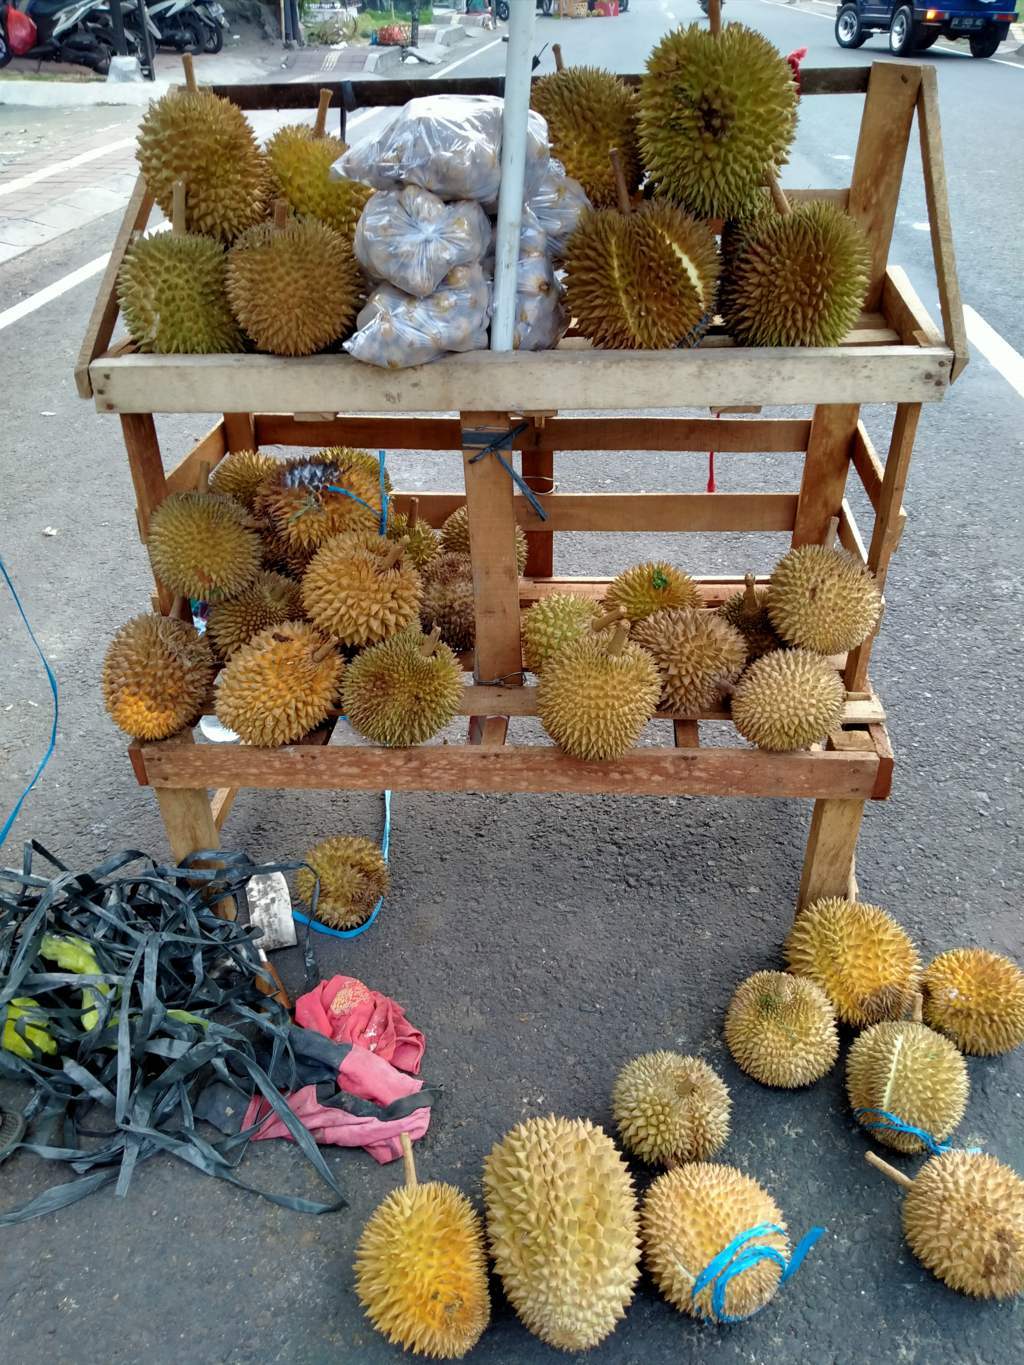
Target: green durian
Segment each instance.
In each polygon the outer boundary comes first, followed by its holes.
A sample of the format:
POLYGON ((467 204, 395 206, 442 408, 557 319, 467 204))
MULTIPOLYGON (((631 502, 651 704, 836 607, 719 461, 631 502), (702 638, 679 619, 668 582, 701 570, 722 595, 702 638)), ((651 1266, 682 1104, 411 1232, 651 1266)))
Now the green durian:
POLYGON ((283 197, 296 214, 312 217, 339 231, 348 243, 352 243, 356 225, 363 208, 374 190, 369 186, 349 178, 333 179, 329 173, 331 166, 348 148, 341 139, 325 134, 318 135, 315 128, 305 125, 287 125, 276 132, 266 144, 266 156, 274 197, 283 197))
POLYGON ((200 354, 233 352, 242 350, 242 335, 231 311, 226 292, 226 262, 223 244, 206 236, 162 234, 137 241, 127 251, 118 276, 118 303, 130 336, 142 352, 200 354))
POLYGON ((617 149, 629 193, 636 191, 642 176, 636 126, 637 103, 635 93, 615 75, 595 67, 569 67, 535 80, 531 89, 531 105, 547 122, 552 156, 562 163, 568 175, 580 182, 594 206, 611 206, 616 204, 616 186, 609 155, 611 148, 617 149))
POLYGON ((541 599, 523 614, 521 629, 524 668, 538 675, 542 672, 546 660, 558 654, 563 648, 590 633, 592 623, 603 613, 600 605, 592 599, 571 593, 554 593, 541 599))
POLYGON ((211 493, 184 492, 169 495, 153 512, 146 540, 155 576, 172 591, 193 599, 214 601, 240 593, 254 580, 259 567, 262 548, 243 508, 231 498, 211 493))
POLYGON ((462 677, 459 662, 451 649, 439 641, 436 630, 428 637, 410 628, 373 647, 363 650, 348 667, 343 688, 343 704, 348 721, 357 732, 377 744, 401 748, 426 742, 447 725, 457 713, 462 695, 462 677))
POLYGON ((209 480, 209 491, 234 498, 249 511, 253 510, 257 495, 265 481, 278 465, 278 461, 272 456, 260 451, 243 450, 229 453, 214 467, 209 480))

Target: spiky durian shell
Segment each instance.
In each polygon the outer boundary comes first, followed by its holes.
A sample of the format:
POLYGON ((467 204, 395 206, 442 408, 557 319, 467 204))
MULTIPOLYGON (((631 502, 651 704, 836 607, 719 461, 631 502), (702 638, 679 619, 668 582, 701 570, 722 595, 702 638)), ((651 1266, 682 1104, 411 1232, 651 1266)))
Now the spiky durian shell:
POLYGON ((237 322, 260 350, 284 356, 308 355, 321 350, 349 333, 363 299, 363 279, 349 244, 338 231, 312 218, 293 219, 280 229, 268 223, 251 228, 232 246, 227 259, 227 294, 237 322))
POLYGON ((458 654, 471 649, 475 642, 475 604, 471 561, 467 555, 443 552, 430 565, 424 577, 421 611, 421 621, 425 630, 439 629, 443 642, 458 654))
POLYGON ((771 651, 748 666, 734 689, 731 708, 733 722, 741 735, 762 749, 775 752, 786 752, 804 748, 824 738, 843 718, 846 695, 842 680, 826 659, 805 649, 771 651))
POLYGON ((824 655, 839 654, 855 648, 871 633, 877 623, 881 606, 881 597, 874 579, 867 569, 846 552, 819 545, 807 545, 791 550, 776 566, 770 578, 767 607, 772 624, 785 641, 792 645, 824 655))
POLYGON ((946 1139, 964 1117, 969 1091, 969 1077, 964 1059, 951 1042, 922 1023, 886 1021, 869 1027, 854 1040, 847 1057, 846 1085, 851 1107, 872 1138, 897 1150, 911 1154, 924 1150, 925 1145, 918 1137, 870 1124, 884 1122, 881 1112, 861 1113, 857 1111, 885 1111, 930 1134, 937 1142, 946 1139))
POLYGON ((627 216, 609 208, 585 214, 571 238, 566 251, 567 305, 581 332, 601 347, 616 349, 671 349, 700 327, 714 307, 719 266, 715 239, 709 228, 666 202, 650 202, 627 216))
POLYGON ((674 608, 659 611, 645 618, 634 627, 631 639, 652 655, 661 676, 663 687, 661 702, 663 708, 675 711, 693 712, 711 709, 721 698, 722 694, 738 677, 746 662, 747 652, 745 642, 737 630, 715 613, 687 608, 674 608))
POLYGON ((326 448, 309 456, 299 456, 277 464, 264 483, 256 500, 256 511, 272 520, 276 533, 287 545, 308 551, 340 533, 359 531, 376 533, 379 528, 381 498, 378 474, 365 466, 366 452, 339 448, 326 448), (342 488, 348 492, 334 492, 332 488, 342 488))
POLYGON ((959 948, 945 952, 934 959, 923 974, 924 1019, 931 1026, 952 1038, 958 1048, 975 1055, 996 1055, 1010 1051, 1024 1043, 1024 972, 1007 957, 979 948, 959 948))
MULTIPOLYGON (((465 503, 447 518, 440 529, 441 551, 446 554, 471 555, 469 530, 468 510, 465 503)), ((520 575, 524 572, 528 547, 525 533, 521 527, 516 525, 515 532, 517 569, 520 575)))
POLYGON ((278 462, 274 457, 260 451, 244 450, 228 453, 215 467, 210 476, 209 485, 210 491, 232 497, 248 510, 252 512, 258 494, 264 482, 277 466, 278 462))
POLYGON ((410 629, 360 653, 347 669, 343 690, 343 703, 349 723, 360 734, 378 744, 397 748, 424 743, 454 719, 463 693, 459 662, 448 647, 440 643, 428 656, 424 652, 428 642, 419 631, 410 629))
POLYGON ((487 1269, 480 1219, 464 1194, 451 1185, 432 1182, 394 1190, 372 1214, 360 1237, 355 1260, 356 1292, 372 1323, 391 1343, 421 1355, 441 1359, 461 1359, 474 1347, 488 1324, 490 1308, 487 1269))
POLYGON ((751 578, 751 586, 740 591, 729 598, 719 610, 720 615, 745 638, 748 661, 753 661, 774 650, 784 648, 784 643, 775 631, 767 611, 767 589, 756 589, 751 578))
POLYGON ((728 1137, 731 1102, 728 1089, 716 1072, 700 1059, 662 1050, 636 1057, 620 1071, 613 1088, 612 1109, 624 1149, 642 1160, 654 1164, 672 1165, 683 1162, 705 1160, 719 1150, 728 1137))
POLYGON ((118 302, 130 336, 142 352, 199 354, 241 351, 242 339, 226 296, 225 254, 222 244, 211 239, 188 234, 181 237, 163 235, 136 241, 127 251, 117 281, 118 302))
POLYGON ((239 234, 261 221, 266 207, 266 167, 246 117, 236 105, 207 91, 172 90, 148 106, 138 132, 137 158, 148 187, 166 217, 171 219, 173 183, 183 179, 186 187, 186 230, 231 243, 239 234))
POLYGON ((531 90, 531 105, 547 122, 552 156, 562 163, 568 175, 580 182, 594 206, 615 206, 617 193, 609 152, 617 148, 628 191, 634 193, 642 177, 636 126, 637 105, 635 93, 614 75, 602 69, 584 66, 567 68, 534 81, 531 90))
POLYGON ((573 642, 590 633, 591 624, 600 613, 600 607, 591 599, 573 593, 554 593, 539 600, 523 615, 521 629, 524 667, 538 676, 542 671, 545 661, 573 642))
POLYGON ((838 1055, 838 1035, 834 1010, 824 991, 811 980, 773 971, 758 971, 743 981, 734 993, 725 1018, 724 1037, 737 1066, 762 1084, 784 1088, 795 1088, 812 1084, 830 1071, 838 1055))
POLYGON ((568 755, 585 760, 613 760, 627 753, 654 712, 661 692, 661 680, 650 654, 628 641, 618 653, 610 653, 608 640, 591 632, 548 660, 537 686, 537 713, 547 733, 568 755))
MULTIPOLYGON (((736 1237, 761 1224, 773 1224, 784 1230, 757 1237, 757 1244, 775 1247, 788 1261, 790 1245, 783 1216, 775 1201, 754 1179, 729 1166, 700 1162, 681 1166, 658 1177, 647 1192, 640 1214, 645 1263, 660 1291, 677 1309, 701 1320, 718 1321, 712 1305, 713 1286, 708 1285, 694 1298, 692 1291, 699 1275, 736 1237)), ((769 1302, 778 1288, 782 1270, 767 1257, 729 1280, 724 1291, 724 1313, 735 1318, 750 1315, 769 1302)))
POLYGON ((668 608, 699 608, 703 601, 693 578, 662 560, 635 565, 617 576, 610 584, 603 603, 608 608, 623 607, 630 621, 637 621, 668 608))
POLYGON ((509 1300, 526 1327, 550 1345, 564 1350, 583 1351, 605 1339, 626 1312, 638 1274, 638 1222, 632 1183, 625 1163, 605 1133, 585 1119, 531 1118, 511 1129, 484 1161, 483 1183, 491 1254, 509 1300))
POLYGON ((904 1201, 902 1215, 904 1234, 911 1249, 924 1266, 954 1290, 983 1298, 1008 1299, 1024 1293, 1024 1179, 988 1153, 954 1150, 932 1158, 920 1169, 904 1201))
POLYGON ((266 144, 267 164, 272 183, 271 198, 285 197, 294 213, 313 217, 338 230, 350 245, 362 210, 373 191, 370 186, 347 178, 333 179, 329 176, 330 167, 348 148, 341 139, 328 135, 317 137, 309 125, 288 125, 278 130, 266 144))
POLYGON ((812 980, 826 992, 841 1022, 858 1027, 902 1017, 910 1011, 920 980, 921 961, 908 935, 892 916, 876 905, 824 897, 799 911, 784 947, 787 964, 796 975, 812 980))
POLYGON ((152 740, 164 738, 197 721, 213 683, 215 664, 209 645, 190 623, 154 614, 136 616, 119 629, 107 649, 102 670, 102 685, 106 710, 120 729, 134 738, 152 740))
POLYGON ((300 588, 292 579, 276 573, 261 570, 245 590, 236 596, 212 605, 209 609, 206 634, 222 659, 228 659, 238 648, 269 627, 302 617, 300 588))
POLYGON ((403 558, 421 574, 427 572, 436 561, 441 552, 439 535, 429 524, 422 520, 418 520, 411 526, 408 517, 400 513, 394 513, 388 517, 387 535, 390 540, 407 540, 403 558))
POLYGON ((741 345, 837 347, 858 321, 869 280, 870 254, 867 236, 859 224, 832 202, 815 201, 796 204, 787 215, 766 216, 744 233, 730 266, 730 282, 722 297, 724 326, 741 345))
POLYGON ((299 868, 296 875, 297 889, 305 903, 311 906, 316 880, 319 877, 320 889, 316 910, 317 918, 335 929, 346 930, 363 923, 379 899, 388 891, 389 875, 386 861, 377 845, 360 836, 334 836, 318 843, 305 854, 305 862, 311 866, 299 868))
POLYGON ((300 581, 318 547, 317 545, 299 546, 291 543, 279 533, 271 516, 264 516, 259 523, 260 528, 262 563, 264 568, 290 578, 297 582, 300 581))
POLYGON ((796 90, 787 61, 760 33, 731 22, 716 37, 695 24, 669 32, 650 54, 639 94, 639 137, 644 164, 662 194, 702 217, 732 218, 744 213, 764 182, 766 168, 783 160, 792 141, 796 122, 796 90))
POLYGON ((324 722, 337 697, 344 664, 335 650, 315 662, 313 656, 326 642, 325 637, 308 623, 295 621, 266 629, 236 651, 221 674, 216 691, 216 714, 220 722, 237 733, 246 743, 271 747, 296 741, 324 722))
POLYGON ((423 585, 418 574, 400 560, 385 570, 381 563, 392 547, 386 538, 355 532, 331 538, 318 548, 302 579, 301 590, 303 608, 310 620, 328 635, 346 645, 360 647, 387 639, 418 620, 423 585))
POLYGON ((222 495, 194 492, 169 494, 152 514, 147 540, 152 567, 157 578, 173 592, 192 598, 213 601, 238 594, 252 582, 259 568, 261 551, 258 535, 250 528, 246 512, 237 502, 222 495))

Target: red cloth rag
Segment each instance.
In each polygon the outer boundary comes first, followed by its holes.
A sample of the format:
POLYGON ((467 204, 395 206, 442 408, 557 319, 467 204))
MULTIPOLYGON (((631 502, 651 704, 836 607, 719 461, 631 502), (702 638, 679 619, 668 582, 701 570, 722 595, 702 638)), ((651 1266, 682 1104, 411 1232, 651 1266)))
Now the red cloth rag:
POLYGON ((370 989, 355 978, 339 975, 321 983, 311 991, 297 999, 295 1006, 295 1023, 325 1035, 337 1042, 350 1042, 387 1060, 403 1071, 417 1075, 425 1046, 425 1036, 408 1021, 402 1007, 390 998, 370 989))
MULTIPOLYGON (((423 1136, 429 1126, 430 1108, 417 1109, 401 1119, 383 1121, 370 1117, 358 1117, 340 1109, 321 1105, 316 1098, 316 1086, 309 1085, 287 1097, 288 1106, 318 1143, 352 1147, 364 1147, 375 1160, 383 1164, 401 1157, 400 1133, 407 1132, 413 1141, 423 1136)), ((342 1062, 338 1075, 338 1086, 361 1098, 383 1105, 421 1089, 423 1082, 399 1072, 384 1059, 358 1047, 353 1047, 342 1062)), ((250 1102, 243 1121, 243 1129, 267 1119, 260 1131, 253 1135, 253 1140, 280 1138, 294 1141, 291 1134, 262 1095, 257 1093, 250 1102)))

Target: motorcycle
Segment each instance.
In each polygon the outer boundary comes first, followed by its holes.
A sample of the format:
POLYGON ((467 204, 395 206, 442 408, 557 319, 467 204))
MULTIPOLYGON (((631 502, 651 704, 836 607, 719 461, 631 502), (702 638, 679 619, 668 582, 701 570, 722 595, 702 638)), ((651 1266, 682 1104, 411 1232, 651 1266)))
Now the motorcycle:
POLYGON ((225 32, 230 29, 223 5, 214 0, 195 0, 196 10, 208 30, 204 51, 209 54, 219 53, 223 48, 225 32))
MULTIPOLYGON (((171 49, 177 52, 196 54, 204 52, 209 35, 207 24, 198 12, 192 0, 146 0, 147 18, 157 46, 171 49)), ((132 28, 137 31, 138 19, 133 17, 132 28)))
MULTIPOLYGON (((101 75, 107 74, 114 48, 108 16, 104 16, 105 0, 29 0, 18 8, 35 26, 34 41, 29 49, 17 53, 36 60, 51 60, 86 66, 101 75)), ((0 67, 6 66, 15 55, 8 37, 8 7, 0 8, 0 67)))

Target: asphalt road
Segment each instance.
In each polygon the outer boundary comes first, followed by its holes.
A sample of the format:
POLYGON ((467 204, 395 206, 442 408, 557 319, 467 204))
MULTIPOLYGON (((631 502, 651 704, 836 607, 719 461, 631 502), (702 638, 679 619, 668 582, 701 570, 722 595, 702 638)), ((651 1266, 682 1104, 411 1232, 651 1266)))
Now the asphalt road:
MULTIPOLYGON (((865 1141, 845 1106, 841 1069, 810 1090, 791 1094, 760 1089, 735 1069, 721 1039, 722 1014, 737 982, 757 968, 777 966, 796 891, 809 808, 794 802, 403 794, 394 799, 393 894, 373 931, 346 946, 319 944, 324 976, 343 969, 399 999, 429 1039, 423 1074, 446 1091, 417 1157, 422 1179, 453 1180, 479 1199, 481 1158, 510 1125, 531 1114, 586 1115, 608 1126, 613 1075, 636 1052, 662 1046, 705 1056, 733 1089, 734 1127, 723 1157, 761 1179, 777 1198, 795 1235, 820 1222, 829 1232, 778 1299, 753 1322, 730 1329, 701 1328, 665 1305, 645 1278, 620 1330, 587 1358, 595 1362, 895 1362, 985 1365, 1020 1360, 1020 1310, 958 1298, 919 1267, 901 1243, 898 1192, 864 1166, 865 1141)), ((925 411, 906 499, 911 522, 889 577, 887 615, 872 674, 888 708, 897 764, 893 800, 868 810, 857 864, 863 895, 891 908, 929 957, 950 945, 980 943, 1021 958, 1021 844, 1021 458, 1024 399, 979 355, 947 401, 925 411)), ((0 1237, 0 1325, 10 1365, 50 1362, 392 1362, 400 1356, 367 1327, 352 1292, 351 1253, 365 1218, 399 1177, 358 1152, 328 1155, 351 1199, 348 1212, 317 1220, 290 1214, 175 1165, 148 1163, 122 1202, 108 1192, 0 1237)), ((93 293, 87 283, 2 331, 3 555, 62 688, 58 750, 3 851, 9 863, 30 835, 81 869, 124 845, 165 853, 152 794, 139 789, 98 697, 99 664, 113 629, 148 601, 149 581, 116 423, 76 398, 71 371, 93 293)), ((1023 215, 1024 70, 932 51, 940 82, 952 206, 965 300, 1015 348, 1024 349, 1018 231, 1023 215)), ((378 833, 381 801, 373 794, 249 793, 241 795, 224 834, 255 857, 293 856, 330 832, 378 833)), ((0 813, 11 805, 42 753, 49 727, 45 682, 8 599, 0 593, 3 657, 0 708, 0 813)), ((558 36, 569 60, 636 70, 662 30, 697 13, 695 0, 634 0, 630 15, 608 22, 537 21, 541 42, 558 36)), ((970 1059, 972 1098, 960 1137, 1024 1169, 1024 1052, 997 1060, 970 1059)), ((707 473, 701 456, 563 456, 557 472, 563 488, 701 490, 707 473)), ((847 184, 855 140, 854 100, 806 100, 788 183, 847 184)), ((840 52, 820 14, 762 0, 728 0, 726 16, 756 24, 785 52, 806 44, 809 65, 889 60, 878 39, 856 55, 840 52)), ((0 312, 107 250, 117 222, 112 215, 0 268, 0 312)), ((781 537, 686 537, 671 549, 694 572, 768 568, 784 547, 781 537)), ((934 307, 917 153, 911 158, 892 253, 934 307)), ((556 563, 568 572, 612 572, 646 555, 654 537, 587 535, 560 539, 556 563)), ((495 1286, 493 1324, 472 1359, 499 1365, 559 1358, 521 1328, 495 1286)), ((316 1196, 314 1183, 289 1147, 272 1143, 249 1153, 244 1174, 252 1183, 316 1196)), ((719 457, 719 488, 791 488, 794 472, 779 460, 719 457)), ((0 1167, 0 1208, 48 1186, 56 1172, 24 1154, 0 1167)), ((405 454, 392 460, 396 483, 452 487, 458 457, 405 454)), ((199 418, 168 418, 159 427, 174 455, 205 428, 199 418)), ((498 45, 461 65, 460 74, 499 69, 498 45)), ((288 985, 301 987, 300 963, 277 956, 288 985)), ((868 410, 869 428, 884 441, 884 411, 868 410)))

